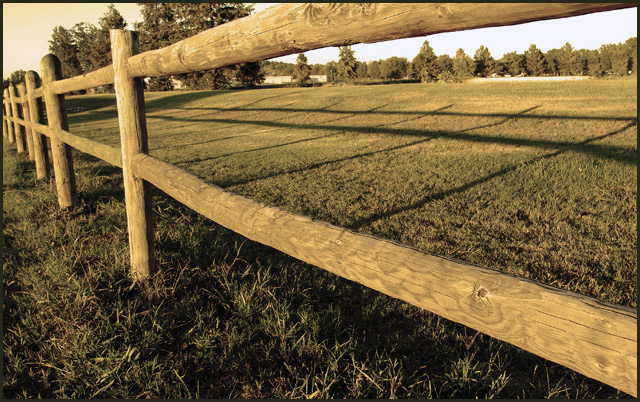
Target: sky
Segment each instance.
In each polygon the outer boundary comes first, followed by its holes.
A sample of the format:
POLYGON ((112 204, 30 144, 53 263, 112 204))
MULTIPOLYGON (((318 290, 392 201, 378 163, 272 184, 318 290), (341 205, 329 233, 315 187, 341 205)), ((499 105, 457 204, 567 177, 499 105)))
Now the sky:
MULTIPOLYGON (((352 46, 357 60, 362 61, 385 59, 392 56, 405 57, 410 60, 416 56, 424 41, 428 40, 437 55, 447 54, 453 57, 457 49, 461 48, 471 57, 482 44, 487 47, 495 59, 499 59, 505 53, 516 51, 522 54, 533 42, 544 52, 554 48, 561 48, 567 41, 576 49, 597 49, 603 44, 624 42, 631 37, 637 36, 637 8, 624 9, 561 19, 535 22, 505 27, 488 28, 431 35, 426 37, 403 39, 372 44, 357 44, 352 46)), ((55 26, 61 25, 68 29, 77 23, 86 22, 96 25, 107 10, 108 3, 28 3, 3 3, 3 77, 7 78, 11 72, 19 69, 40 71, 39 64, 42 57, 48 53, 48 42, 55 26)), ((310 64, 325 63, 338 60, 338 48, 331 47, 305 52, 310 64)), ((133 28, 133 23, 142 20, 139 8, 135 3, 114 3, 128 24, 128 28, 133 28)), ((278 3, 256 3, 254 7, 257 12, 278 3)), ((288 55, 273 60, 295 63, 296 55, 288 55)))

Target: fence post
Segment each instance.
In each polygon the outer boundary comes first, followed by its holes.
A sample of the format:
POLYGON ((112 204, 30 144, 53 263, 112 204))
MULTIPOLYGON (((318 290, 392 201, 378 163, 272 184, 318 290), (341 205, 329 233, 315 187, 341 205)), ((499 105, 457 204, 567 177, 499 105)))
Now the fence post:
MULTIPOLYGON (((25 140, 24 127, 19 124, 15 119, 14 121, 14 127, 15 141, 18 153, 24 153, 26 147, 25 140)), ((10 84, 9 90, 12 112, 14 119, 20 118, 20 113, 18 103, 16 99, 16 88, 14 84, 10 84)))
POLYGON ((58 132, 62 130, 68 131, 68 125, 65 107, 64 95, 58 95, 54 93, 51 87, 51 83, 61 78, 61 64, 57 57, 52 54, 44 56, 41 62, 41 67, 43 88, 46 105, 48 124, 51 132, 50 135, 52 157, 59 205, 63 209, 75 206, 77 195, 77 191, 75 177, 71 152, 71 148, 64 143, 59 139, 58 132))
POLYGON ((3 137, 7 139, 9 138, 8 129, 8 120, 5 120, 7 117, 5 105, 6 105, 6 90, 4 90, 3 97, 3 107, 2 111, 3 115, 3 137))
POLYGON ((28 153, 28 157, 30 161, 35 161, 33 138, 31 131, 31 121, 27 97, 26 84, 22 82, 18 84, 17 88, 21 98, 20 107, 21 107, 22 119, 26 122, 26 126, 21 126, 24 130, 28 153))
MULTIPOLYGON (((40 85, 40 79, 36 72, 31 70, 27 72, 25 76, 27 96, 28 100, 30 120, 32 124, 43 124, 44 120, 43 113, 43 107, 42 98, 34 96, 34 92, 40 85)), ((46 179, 49 177, 50 173, 49 161, 46 142, 46 136, 40 133, 32 125, 31 132, 36 168, 36 179, 46 179)))
MULTIPOLYGON (((13 117, 12 114, 10 99, 10 93, 8 87, 4 89, 4 100, 3 105, 6 115, 8 119, 13 117)), ((12 121, 7 120, 7 137, 10 143, 15 143, 15 138, 14 127, 12 121)))
POLYGON ((134 279, 139 281, 148 278, 155 264, 153 237, 153 227, 150 184, 133 174, 132 165, 133 157, 141 153, 148 154, 148 146, 143 85, 142 77, 135 78, 130 75, 127 68, 128 59, 139 52, 138 33, 133 31, 120 30, 112 29, 110 33, 115 86, 122 151, 123 175, 131 260, 131 273, 134 279))

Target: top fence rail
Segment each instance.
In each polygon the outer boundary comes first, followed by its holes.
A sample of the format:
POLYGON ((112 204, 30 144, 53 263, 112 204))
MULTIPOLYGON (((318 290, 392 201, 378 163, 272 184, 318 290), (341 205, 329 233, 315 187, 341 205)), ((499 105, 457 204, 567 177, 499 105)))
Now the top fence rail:
POLYGON ((206 70, 236 64, 263 60, 325 47, 378 42, 455 31, 520 24, 540 20, 560 18, 637 6, 633 3, 562 3, 544 4, 543 8, 539 3, 506 3, 500 4, 468 3, 285 3, 267 9, 254 15, 232 21, 161 49, 145 52, 131 57, 128 62, 129 73, 134 77, 151 76, 162 76, 206 70))

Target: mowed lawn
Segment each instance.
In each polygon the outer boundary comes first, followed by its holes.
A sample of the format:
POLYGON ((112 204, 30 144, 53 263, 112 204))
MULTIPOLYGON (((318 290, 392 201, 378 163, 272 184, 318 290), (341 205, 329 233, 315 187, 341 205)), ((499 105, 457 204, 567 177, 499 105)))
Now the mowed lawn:
MULTIPOLYGON (((418 84, 235 91, 159 93, 147 94, 148 128, 151 154, 238 194, 340 226, 409 244, 435 253, 510 272, 622 305, 636 307, 637 237, 637 112, 636 81, 627 79, 572 82, 433 85, 418 84)), ((72 115, 70 130, 112 145, 119 144, 114 107, 72 115)))
MULTIPOLYGON (((128 252, 121 172, 108 164, 74 151, 79 197, 79 207, 69 212, 58 211, 54 184, 35 182, 34 164, 16 156, 6 139, 3 151, 3 391, 5 397, 95 398, 631 398, 626 394, 518 348, 299 261, 226 230, 154 190, 155 244, 159 270, 147 284, 137 287, 128 276, 128 252)), ((519 275, 634 309, 637 304, 637 82, 635 78, 559 82, 415 84, 156 93, 145 93, 150 153, 225 189, 280 208, 357 231, 391 239, 435 253, 519 275)), ((71 132, 108 144, 120 144, 114 94, 66 97, 71 132)))

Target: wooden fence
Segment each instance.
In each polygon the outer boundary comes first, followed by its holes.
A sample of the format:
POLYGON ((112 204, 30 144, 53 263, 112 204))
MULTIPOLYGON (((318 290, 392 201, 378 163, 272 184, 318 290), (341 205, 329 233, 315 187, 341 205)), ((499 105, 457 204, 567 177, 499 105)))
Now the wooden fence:
POLYGON ((543 283, 439 256, 392 241, 358 233, 281 210, 225 191, 180 169, 148 155, 143 78, 199 71, 326 47, 358 43, 370 43, 458 30, 507 25, 636 6, 632 3, 484 4, 443 3, 407 4, 317 3, 305 4, 286 3, 209 30, 161 49, 139 54, 137 33, 123 30, 111 30, 112 65, 81 76, 61 80, 61 64, 54 55, 46 55, 41 62, 41 79, 31 70, 25 76, 26 83, 4 89, 3 136, 35 162, 37 179, 47 179, 50 173, 46 138, 49 138, 59 207, 73 208, 77 195, 71 147, 122 168, 125 192, 132 276, 143 281, 154 267, 153 232, 150 184, 206 217, 242 235, 324 269, 517 346, 637 397, 637 312, 630 308, 606 303, 587 296, 547 286, 543 283), (120 149, 83 138, 68 132, 64 93, 115 83, 121 142, 120 149), (44 124, 42 98, 46 104, 47 124, 44 124))

